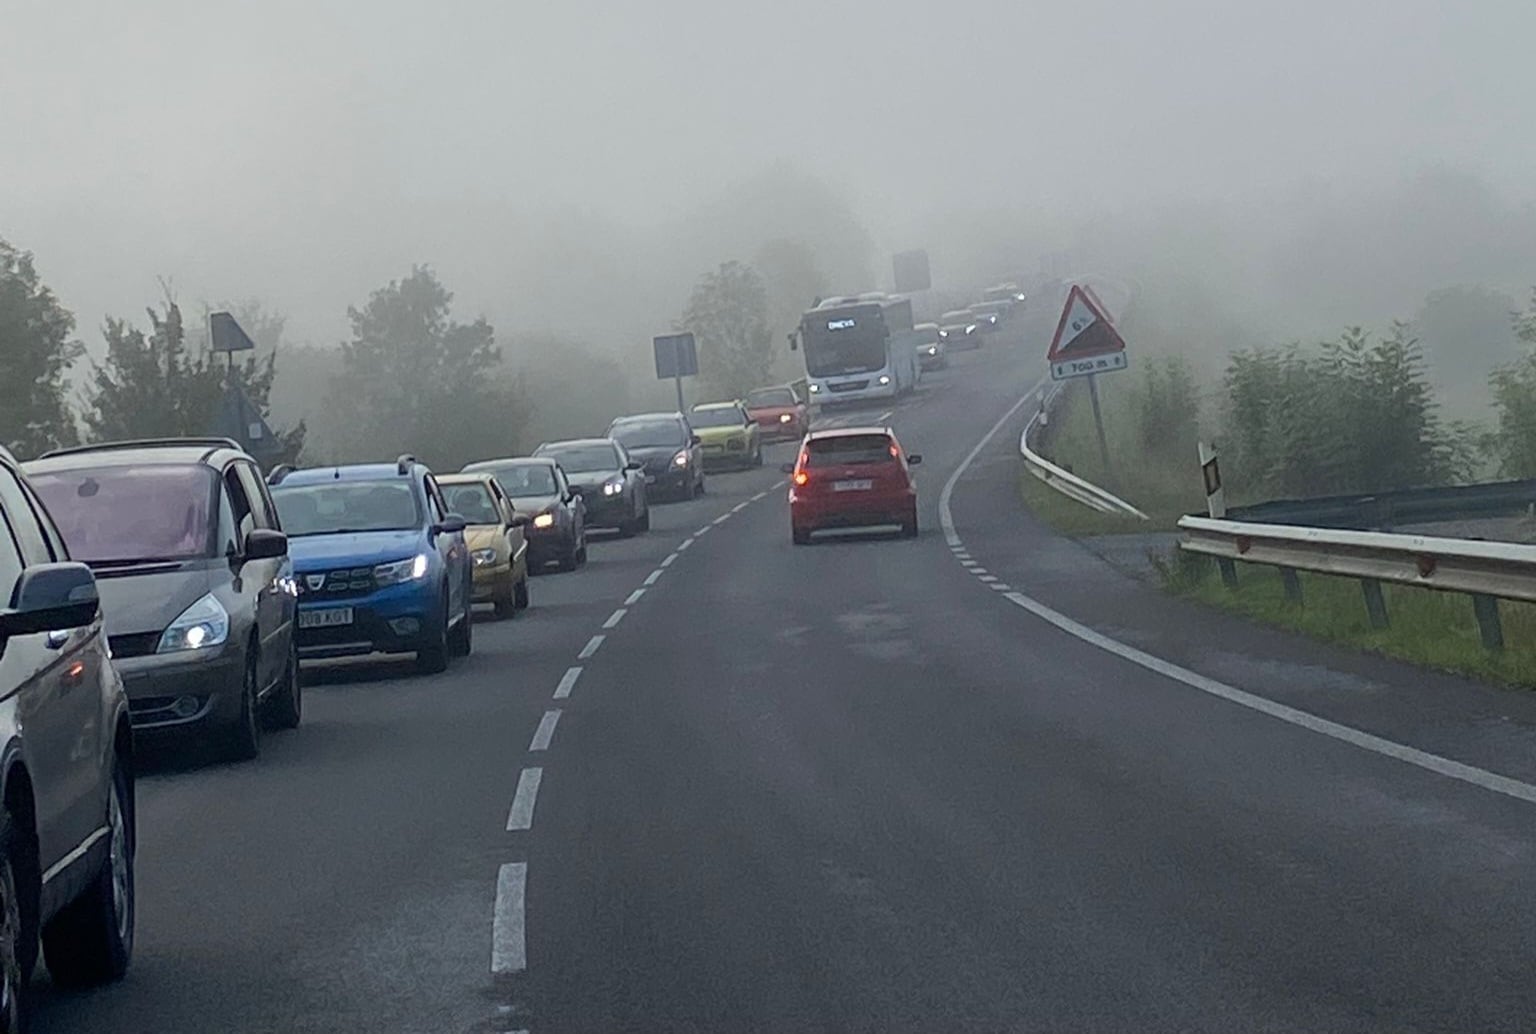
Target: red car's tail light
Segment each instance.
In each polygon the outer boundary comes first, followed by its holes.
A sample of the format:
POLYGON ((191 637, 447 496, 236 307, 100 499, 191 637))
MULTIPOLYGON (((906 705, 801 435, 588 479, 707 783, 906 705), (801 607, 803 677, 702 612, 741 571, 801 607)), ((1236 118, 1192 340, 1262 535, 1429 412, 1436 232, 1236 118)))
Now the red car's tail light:
POLYGON ((796 470, 793 475, 793 483, 798 486, 803 486, 807 484, 809 480, 808 472, 804 470, 796 470))

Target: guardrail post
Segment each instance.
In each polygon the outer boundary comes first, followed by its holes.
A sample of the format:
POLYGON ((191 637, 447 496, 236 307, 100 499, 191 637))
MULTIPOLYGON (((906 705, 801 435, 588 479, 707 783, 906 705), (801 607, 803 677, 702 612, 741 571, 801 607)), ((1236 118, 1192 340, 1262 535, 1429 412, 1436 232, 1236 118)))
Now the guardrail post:
POLYGON ((1235 563, 1231 558, 1219 557, 1217 562, 1223 583, 1228 589, 1234 591, 1238 589, 1238 577, 1235 563))
POLYGON ((1303 593, 1298 573, 1294 568, 1280 567, 1280 574, 1286 597, 1289 602, 1298 606, 1303 604, 1303 593))
POLYGON ((1361 583, 1367 611, 1371 627, 1375 629, 1385 629, 1389 627, 1389 618, 1381 584, 1378 580, 1370 578, 1362 578, 1361 583))
POLYGON ((1483 646, 1491 652, 1503 651, 1504 645, 1498 598, 1484 594, 1472 594, 1473 609, 1477 620, 1483 646))

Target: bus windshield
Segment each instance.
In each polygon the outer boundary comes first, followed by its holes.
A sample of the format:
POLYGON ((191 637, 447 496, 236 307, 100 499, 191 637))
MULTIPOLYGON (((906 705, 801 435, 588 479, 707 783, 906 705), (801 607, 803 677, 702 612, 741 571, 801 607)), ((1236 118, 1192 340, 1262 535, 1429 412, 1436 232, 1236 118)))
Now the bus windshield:
POLYGON ((883 320, 873 307, 856 311, 821 310, 808 314, 803 323, 803 338, 807 373, 813 378, 873 372, 886 366, 889 335, 883 320))

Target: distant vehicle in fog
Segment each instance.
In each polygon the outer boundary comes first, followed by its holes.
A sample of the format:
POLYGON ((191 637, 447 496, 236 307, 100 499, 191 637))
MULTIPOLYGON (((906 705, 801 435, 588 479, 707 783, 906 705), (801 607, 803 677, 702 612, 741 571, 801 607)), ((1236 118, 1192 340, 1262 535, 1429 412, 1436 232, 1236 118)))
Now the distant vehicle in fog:
POLYGON ((939 319, 939 337, 948 350, 977 348, 982 345, 980 324, 975 314, 969 309, 947 311, 939 319))
POLYGON ((465 467, 464 472, 488 472, 495 477, 518 511, 532 516, 526 531, 529 543, 529 566, 536 571, 554 562, 563 571, 573 571, 587 560, 585 506, 581 496, 572 491, 565 474, 556 461, 547 457, 522 457, 474 462, 465 467))
POLYGON ((806 545, 816 531, 857 527, 897 526, 907 538, 918 534, 917 493, 909 468, 921 462, 921 455, 906 455, 889 427, 856 427, 812 432, 804 442, 796 463, 787 468, 792 477, 789 498, 793 544, 806 545))
POLYGON ((948 365, 945 339, 937 323, 917 323, 914 329, 917 336, 917 352, 920 365, 924 370, 942 368, 948 365))
POLYGON ((919 376, 911 299, 875 294, 830 299, 803 314, 798 331, 791 339, 793 347, 803 348, 810 398, 821 403, 893 398, 915 389, 919 376))
POLYGON ((685 415, 675 412, 657 412, 619 417, 609 427, 607 436, 622 443, 631 456, 642 463, 647 486, 658 495, 667 494, 676 498, 691 499, 704 492, 705 476, 702 442, 685 415))
POLYGON ((263 721, 288 729, 300 723, 301 698, 295 638, 296 593, 288 541, 255 461, 231 440, 171 439, 110 444, 56 451, 26 465, 36 490, 53 513, 72 555, 96 571, 114 660, 125 682, 136 732, 204 738, 228 758, 249 759, 258 755, 263 721))
POLYGON ((643 463, 629 455, 625 447, 615 439, 605 438, 575 439, 541 444, 534 452, 535 456, 550 458, 558 462, 569 478, 572 490, 582 495, 588 527, 614 528, 627 538, 650 528, 650 512, 643 463))
POLYGON ((1005 323, 1013 308, 1013 303, 1004 301, 986 302, 984 301, 971 306, 970 310, 977 318, 978 325, 985 331, 997 330, 1005 323))
POLYGON ((757 422, 763 440, 799 439, 809 430, 810 422, 808 407, 792 388, 787 386, 757 388, 749 392, 745 401, 749 415, 757 422))
POLYGON ((690 410, 690 421, 703 444, 703 454, 706 465, 725 466, 743 468, 762 465, 761 433, 758 425, 741 401, 697 404, 690 410))
POLYGON ((1022 303, 1026 301, 1026 293, 1015 282, 1005 282, 985 289, 982 294, 982 301, 987 302, 1006 302, 1013 305, 1022 303))

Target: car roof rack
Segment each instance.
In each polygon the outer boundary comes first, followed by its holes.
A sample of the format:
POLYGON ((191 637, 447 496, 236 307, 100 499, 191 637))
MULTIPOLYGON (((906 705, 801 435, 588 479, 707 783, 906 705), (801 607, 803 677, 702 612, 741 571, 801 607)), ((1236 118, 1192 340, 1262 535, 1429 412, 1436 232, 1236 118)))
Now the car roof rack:
POLYGON ((397 458, 396 465, 397 472, 401 477, 409 474, 412 467, 418 462, 415 456, 408 454, 402 454, 397 458))
POLYGON ((174 437, 131 439, 62 448, 49 451, 38 458, 43 459, 90 452, 129 450, 138 448, 183 446, 190 447, 202 446, 212 451, 227 449, 244 452, 243 447, 232 439, 215 436, 190 436, 186 437, 174 437))

